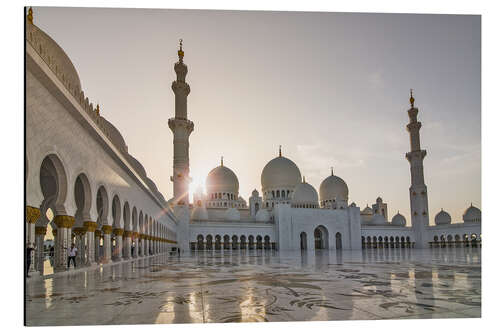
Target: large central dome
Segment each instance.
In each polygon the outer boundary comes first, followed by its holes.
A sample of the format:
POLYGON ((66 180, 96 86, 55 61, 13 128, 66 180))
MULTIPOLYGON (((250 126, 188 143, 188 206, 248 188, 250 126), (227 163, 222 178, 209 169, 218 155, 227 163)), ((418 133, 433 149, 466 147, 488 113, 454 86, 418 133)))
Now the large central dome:
POLYGON ((261 177, 261 183, 263 191, 270 188, 291 187, 293 188, 295 185, 301 182, 301 174, 299 169, 295 163, 289 159, 282 156, 278 156, 267 163, 262 172, 261 177))
POLYGON ((233 171, 225 166, 221 165, 211 170, 208 175, 206 179, 206 185, 207 193, 219 193, 217 192, 226 193, 232 193, 237 195, 239 190, 239 182, 237 177, 233 171))

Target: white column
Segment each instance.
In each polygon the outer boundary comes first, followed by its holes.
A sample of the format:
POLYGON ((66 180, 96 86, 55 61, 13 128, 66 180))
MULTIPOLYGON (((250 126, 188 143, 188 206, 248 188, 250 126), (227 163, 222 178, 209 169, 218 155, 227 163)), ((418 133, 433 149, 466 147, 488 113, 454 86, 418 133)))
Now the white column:
POLYGON ((85 265, 87 266, 91 266, 95 264, 95 238, 94 233, 97 227, 97 223, 92 221, 86 221, 85 223, 84 221, 84 226, 86 233, 85 237, 86 239, 85 246, 86 256, 85 254, 86 260, 85 265))
POLYGON ((71 245, 71 228, 74 224, 75 220, 74 217, 66 215, 58 215, 54 218, 54 222, 58 228, 57 229, 55 237, 55 247, 54 270, 56 272, 64 271, 68 269, 67 268, 68 249, 71 245))
POLYGON ((130 259, 131 257, 131 231, 125 230, 123 236, 124 255, 124 259, 130 259))
POLYGON ((95 232, 94 230, 94 261, 97 263, 99 263, 101 259, 100 254, 100 237, 102 232, 100 230, 96 230, 95 232))
POLYGON ((101 229, 102 229, 103 235, 103 256, 102 261, 103 263, 107 263, 111 261, 112 259, 111 235, 112 231, 112 227, 108 225, 103 225, 101 229))
POLYGON ((123 233, 123 229, 119 228, 115 228, 114 227, 113 232, 115 236, 115 246, 113 256, 113 261, 121 261, 122 259, 123 239, 122 240, 123 233))
POLYGON ((44 240, 46 233, 47 228, 46 227, 36 226, 35 229, 35 270, 39 272, 43 275, 44 261, 44 240))
MULTIPOLYGON (((27 224, 26 229, 25 254, 26 256, 28 247, 33 249, 30 254, 30 265, 28 269, 29 275, 36 274, 35 259, 36 240, 35 239, 35 222, 39 219, 40 215, 40 209, 30 206, 26 206, 26 220, 27 224)), ((43 251, 43 240, 42 242, 42 253, 43 251)))

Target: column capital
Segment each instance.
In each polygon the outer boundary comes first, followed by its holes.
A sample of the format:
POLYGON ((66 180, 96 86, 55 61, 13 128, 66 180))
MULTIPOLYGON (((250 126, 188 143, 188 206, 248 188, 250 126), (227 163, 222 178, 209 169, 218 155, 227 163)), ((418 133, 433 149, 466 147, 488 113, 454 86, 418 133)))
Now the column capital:
POLYGON ((94 233, 95 238, 96 237, 100 237, 102 233, 102 231, 100 230, 95 230, 94 233))
POLYGON ((126 237, 131 237, 133 236, 133 232, 128 230, 126 230, 123 232, 123 236, 126 237))
POLYGON ((101 228, 102 232, 105 234, 111 234, 113 229, 112 226, 107 225, 103 225, 101 228))
POLYGON ((124 232, 124 229, 120 228, 113 228, 112 230, 115 235, 118 236, 122 236, 124 232))
POLYGON ((65 215, 57 215, 53 220, 57 227, 60 228, 71 228, 74 224, 75 222, 75 218, 71 216, 65 215))
POLYGON ((76 227, 72 229, 74 230, 73 231, 76 235, 81 236, 85 234, 86 230, 85 228, 81 227, 76 227))
POLYGON ((35 234, 38 235, 45 235, 47 231, 47 227, 37 226, 35 226, 35 234))
POLYGON ((95 232, 98 226, 97 222, 89 221, 85 221, 83 224, 84 228, 86 232, 95 232))
POLYGON ((30 206, 26 206, 26 221, 31 224, 33 224, 37 221, 40 216, 40 209, 35 207, 30 206))

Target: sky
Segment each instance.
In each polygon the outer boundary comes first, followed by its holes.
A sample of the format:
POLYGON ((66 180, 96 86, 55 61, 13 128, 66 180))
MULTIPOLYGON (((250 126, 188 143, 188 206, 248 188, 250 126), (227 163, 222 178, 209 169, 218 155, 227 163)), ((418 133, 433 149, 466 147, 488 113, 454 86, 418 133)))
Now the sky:
POLYGON ((387 202, 390 218, 399 211, 410 221, 409 194, 410 176, 405 154, 410 149, 407 130, 410 88, 414 89, 415 105, 420 111, 422 149, 428 150, 424 165, 431 220, 443 208, 451 214, 453 222, 461 221, 463 212, 472 203, 481 209, 481 16, 474 15, 360 14, 346 13, 141 9, 66 8, 35 7, 34 23, 48 34, 65 50, 78 71, 84 92, 91 102, 100 104, 100 113, 120 130, 127 143, 129 152, 143 164, 149 176, 168 200, 172 195, 173 136, 168 126, 168 119, 174 116, 174 95, 170 86, 175 77, 173 66, 177 59, 178 39, 182 38, 191 92, 188 98, 188 116, 196 125, 190 137, 190 165, 193 188, 203 184, 209 171, 220 164, 220 157, 224 155, 224 164, 238 175, 241 196, 248 200, 253 188, 261 192, 260 175, 266 163, 278 155, 278 146, 282 145, 283 155, 296 163, 308 182, 318 190, 322 180, 330 174, 330 168, 349 185, 349 200, 362 208, 380 196, 387 202))

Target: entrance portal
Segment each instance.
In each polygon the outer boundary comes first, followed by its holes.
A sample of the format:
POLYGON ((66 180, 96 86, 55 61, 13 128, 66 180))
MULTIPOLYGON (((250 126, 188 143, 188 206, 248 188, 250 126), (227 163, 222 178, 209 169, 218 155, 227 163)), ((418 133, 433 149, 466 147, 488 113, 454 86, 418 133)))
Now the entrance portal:
POLYGON ((315 249, 327 249, 329 248, 328 243, 328 233, 327 229, 323 226, 318 226, 314 231, 315 245, 315 249))

